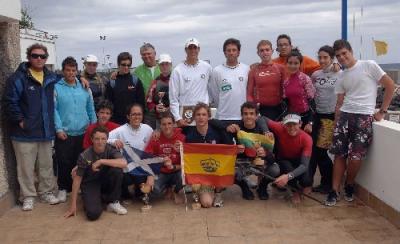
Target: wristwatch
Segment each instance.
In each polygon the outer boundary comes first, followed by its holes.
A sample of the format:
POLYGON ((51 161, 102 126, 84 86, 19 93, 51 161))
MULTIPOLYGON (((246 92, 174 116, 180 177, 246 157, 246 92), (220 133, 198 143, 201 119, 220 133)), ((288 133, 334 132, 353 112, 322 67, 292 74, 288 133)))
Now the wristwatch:
POLYGON ((293 173, 289 172, 291 173, 286 174, 288 175, 288 179, 289 181, 293 179, 294 177, 293 173))

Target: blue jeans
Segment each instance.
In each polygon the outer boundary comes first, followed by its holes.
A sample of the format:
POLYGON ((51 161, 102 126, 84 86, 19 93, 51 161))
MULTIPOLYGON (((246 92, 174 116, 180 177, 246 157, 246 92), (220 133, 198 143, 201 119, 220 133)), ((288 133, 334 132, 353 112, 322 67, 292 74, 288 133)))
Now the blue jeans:
POLYGON ((173 186, 175 185, 174 190, 175 193, 177 193, 184 187, 182 186, 181 169, 177 171, 172 173, 160 173, 155 183, 152 194, 156 197, 157 197, 161 196, 164 190, 168 187, 173 186))

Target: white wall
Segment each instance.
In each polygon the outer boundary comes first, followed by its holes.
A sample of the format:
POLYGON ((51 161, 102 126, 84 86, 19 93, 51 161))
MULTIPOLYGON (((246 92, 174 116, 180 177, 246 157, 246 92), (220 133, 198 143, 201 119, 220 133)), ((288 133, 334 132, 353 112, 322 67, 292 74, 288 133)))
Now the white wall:
POLYGON ((56 64, 57 64, 56 47, 55 42, 46 38, 33 35, 34 31, 30 30, 29 29, 29 33, 25 33, 25 30, 21 30, 20 37, 21 59, 21 61, 27 61, 26 56, 26 51, 29 46, 35 43, 39 43, 47 47, 47 48, 49 55, 46 64, 50 65, 55 68, 56 64))
POLYGON ((0 21, 9 21, 12 19, 16 20, 20 20, 21 16, 20 9, 21 11, 21 4, 20 0, 0 0, 0 21))
POLYGON ((373 126, 374 132, 373 142, 369 151, 367 160, 363 164, 356 180, 358 184, 359 184, 381 200, 398 211, 400 211, 400 124, 395 123, 388 121, 383 121, 381 122, 375 122, 373 126))

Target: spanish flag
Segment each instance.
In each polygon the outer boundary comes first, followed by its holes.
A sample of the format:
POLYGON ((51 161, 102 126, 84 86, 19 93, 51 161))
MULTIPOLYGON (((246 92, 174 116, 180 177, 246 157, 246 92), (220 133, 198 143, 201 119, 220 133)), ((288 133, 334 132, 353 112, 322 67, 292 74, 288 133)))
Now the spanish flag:
POLYGON ((386 42, 382 41, 380 41, 374 40, 375 47, 377 56, 383 55, 387 54, 388 50, 388 44, 386 42))
POLYGON ((208 185, 218 187, 224 187, 232 185, 234 181, 235 164, 237 152, 237 146, 235 145, 214 144, 196 143, 185 143, 183 146, 183 155, 182 159, 184 167, 183 168, 184 180, 188 185, 197 184, 208 185))
POLYGON ((272 152, 274 147, 274 142, 275 142, 273 138, 271 139, 266 136, 261 134, 251 133, 249 133, 241 130, 237 133, 237 137, 239 141, 239 143, 245 146, 245 154, 249 157, 255 157, 256 155, 256 148, 257 144, 270 152, 272 152))

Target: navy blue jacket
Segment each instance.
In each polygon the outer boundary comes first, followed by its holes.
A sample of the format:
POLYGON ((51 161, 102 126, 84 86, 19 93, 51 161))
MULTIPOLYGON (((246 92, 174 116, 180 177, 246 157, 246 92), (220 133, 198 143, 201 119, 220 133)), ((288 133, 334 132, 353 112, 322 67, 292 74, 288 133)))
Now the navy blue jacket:
POLYGON ((46 141, 53 140, 55 135, 54 118, 54 86, 57 80, 56 75, 52 72, 45 68, 43 85, 33 78, 28 69, 30 65, 26 62, 22 62, 14 74, 10 76, 7 81, 4 102, 7 119, 10 123, 10 133, 11 139, 18 141, 46 141), (24 124, 24 130, 18 125, 22 120, 24 124))

